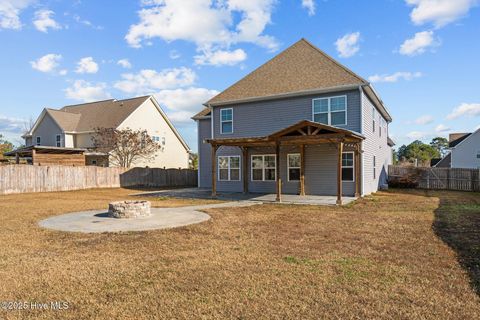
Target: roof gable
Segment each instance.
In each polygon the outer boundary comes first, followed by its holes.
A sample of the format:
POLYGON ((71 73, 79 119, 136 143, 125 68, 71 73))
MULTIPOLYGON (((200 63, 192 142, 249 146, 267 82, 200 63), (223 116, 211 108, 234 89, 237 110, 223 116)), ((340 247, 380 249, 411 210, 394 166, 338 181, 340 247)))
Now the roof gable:
POLYGON ((79 118, 74 130, 63 129, 66 131, 74 131, 79 132, 88 131, 92 131, 96 128, 100 127, 111 128, 116 128, 133 112, 141 105, 151 97, 149 96, 140 97, 122 100, 107 100, 77 105, 66 106, 55 112, 56 116, 62 113, 65 113, 79 115, 79 118))
POLYGON ((262 97, 266 97, 289 93, 353 85, 364 85, 369 83, 365 80, 304 39, 302 39, 282 52, 207 102, 206 104, 216 105, 225 102, 262 97))

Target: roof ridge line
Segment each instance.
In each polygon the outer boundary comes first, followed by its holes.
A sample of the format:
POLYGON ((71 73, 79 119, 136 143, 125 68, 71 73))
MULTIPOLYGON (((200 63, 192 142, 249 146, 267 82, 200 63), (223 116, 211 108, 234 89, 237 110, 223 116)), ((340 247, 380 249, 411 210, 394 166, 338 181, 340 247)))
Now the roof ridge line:
POLYGON ((223 90, 203 104, 205 106, 207 106, 209 101, 213 99, 225 91, 229 89, 259 69, 265 65, 269 63, 274 59, 281 55, 296 44, 300 42, 304 38, 302 38, 279 53, 275 55, 266 61, 250 72, 245 75, 240 79, 229 86, 223 90))
POLYGON ((303 38, 299 41, 304 41, 313 48, 337 65, 355 77, 362 81, 366 84, 370 84, 370 83, 349 68, 344 65, 331 56, 327 53, 319 48, 313 44, 308 40, 304 38, 303 38))
POLYGON ((102 102, 109 101, 113 101, 117 99, 111 98, 113 99, 108 99, 96 101, 82 103, 78 104, 66 105, 63 106, 62 109, 68 107, 80 106, 85 105, 97 103, 102 102))

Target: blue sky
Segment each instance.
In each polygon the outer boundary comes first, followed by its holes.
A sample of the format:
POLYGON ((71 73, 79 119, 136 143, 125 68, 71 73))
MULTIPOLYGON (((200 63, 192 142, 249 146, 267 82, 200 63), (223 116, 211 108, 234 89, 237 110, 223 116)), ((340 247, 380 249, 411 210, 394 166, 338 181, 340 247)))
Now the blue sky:
POLYGON ((83 1, 0 0, 0 57, 1 65, 0 90, 0 132, 15 143, 21 143, 20 134, 29 118, 35 119, 44 107, 58 108, 64 105, 108 98, 124 98, 154 93, 192 149, 196 150, 196 126, 190 117, 202 108, 201 104, 301 38, 307 39, 374 84, 394 118, 389 131, 399 145, 418 139, 428 141, 435 136, 447 136, 449 132, 473 131, 480 126, 480 63, 478 59, 480 50, 480 0, 382 0, 368 1, 348 0, 203 0, 83 1))

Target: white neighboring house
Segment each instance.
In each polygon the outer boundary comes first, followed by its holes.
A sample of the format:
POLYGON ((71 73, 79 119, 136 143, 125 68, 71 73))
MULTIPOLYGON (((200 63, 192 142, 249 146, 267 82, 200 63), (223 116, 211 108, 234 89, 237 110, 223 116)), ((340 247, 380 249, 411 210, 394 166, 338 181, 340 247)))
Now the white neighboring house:
POLYGON ((118 101, 114 99, 66 106, 58 110, 45 108, 40 115, 32 128, 24 137, 26 146, 44 146, 58 148, 81 148, 89 150, 85 153, 85 165, 109 166, 108 157, 94 151, 92 138, 95 128, 115 128, 120 130, 128 128, 135 130, 145 130, 161 147, 153 160, 134 163, 134 166, 139 166, 175 168, 188 168, 190 149, 179 133, 170 121, 153 96, 145 96, 118 101))
POLYGON ((449 143, 450 153, 445 156, 442 160, 435 165, 435 167, 466 168, 480 169, 480 128, 478 130, 472 133, 458 133, 450 134, 449 139, 449 143))

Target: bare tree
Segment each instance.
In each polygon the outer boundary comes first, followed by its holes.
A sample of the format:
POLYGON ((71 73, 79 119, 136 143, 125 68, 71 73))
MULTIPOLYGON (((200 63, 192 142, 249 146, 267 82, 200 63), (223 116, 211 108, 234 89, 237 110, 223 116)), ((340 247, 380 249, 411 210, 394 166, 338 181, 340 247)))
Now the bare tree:
POLYGON ((28 120, 25 120, 24 124, 23 125, 23 134, 25 134, 29 133, 34 126, 35 124, 35 122, 31 116, 30 116, 28 120))
POLYGON ((122 130, 111 128, 96 128, 95 133, 92 138, 93 144, 96 151, 103 152, 109 155, 112 163, 122 167, 129 168, 133 164, 140 160, 151 160, 155 158, 155 152, 159 150, 161 146, 154 141, 148 134, 146 130, 139 130, 135 131, 129 128, 122 130))

